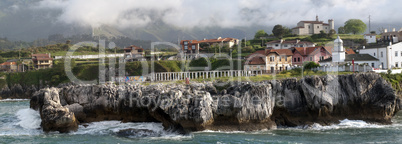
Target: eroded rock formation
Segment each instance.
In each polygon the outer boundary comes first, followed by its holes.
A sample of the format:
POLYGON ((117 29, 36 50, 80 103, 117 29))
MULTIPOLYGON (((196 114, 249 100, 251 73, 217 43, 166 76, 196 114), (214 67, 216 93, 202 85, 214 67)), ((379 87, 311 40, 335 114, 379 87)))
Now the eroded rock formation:
POLYGON ((316 76, 306 77, 300 80, 292 79, 277 80, 254 83, 233 83, 219 93, 211 82, 203 83, 193 83, 189 85, 170 84, 166 85, 161 84, 146 86, 137 84, 120 86, 114 85, 67 85, 59 88, 43 89, 34 94, 31 100, 31 107, 40 111, 44 130, 68 131, 76 129, 76 119, 82 123, 107 120, 120 120, 124 122, 161 122, 166 129, 173 129, 183 133, 208 129, 229 131, 234 130, 248 131, 274 128, 279 125, 284 126, 295 126, 315 123, 326 124, 336 123, 346 118, 351 119, 356 119, 386 124, 391 123, 391 118, 399 110, 400 100, 396 95, 390 84, 376 74, 366 73, 368 74, 360 74, 336 76, 329 75, 320 77, 316 76), (56 121, 62 118, 61 122, 67 127, 58 127, 59 122, 47 124, 48 121, 56 121), (48 115, 49 113, 59 115, 48 115))

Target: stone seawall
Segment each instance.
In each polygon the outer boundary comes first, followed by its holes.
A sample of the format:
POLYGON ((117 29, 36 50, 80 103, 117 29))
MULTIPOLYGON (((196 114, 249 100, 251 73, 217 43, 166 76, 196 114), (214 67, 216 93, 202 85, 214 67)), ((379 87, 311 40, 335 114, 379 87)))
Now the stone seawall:
POLYGON ((329 75, 320 77, 316 76, 306 77, 300 80, 292 79, 276 80, 254 83, 247 82, 231 84, 221 91, 217 90, 213 83, 193 83, 189 85, 171 84, 160 84, 147 86, 139 85, 126 85, 122 86, 112 85, 68 85, 57 88, 47 88, 37 91, 33 96, 30 103, 32 108, 40 112, 42 120, 43 131, 55 131, 66 132, 77 129, 79 123, 83 123, 108 120, 119 120, 125 122, 161 122, 166 129, 176 130, 183 133, 205 130, 238 131, 249 131, 275 128, 279 126, 290 126, 307 125, 315 123, 319 123, 324 125, 336 123, 344 119, 355 119, 384 124, 391 124, 391 118, 400 110, 400 98, 396 96, 390 84, 376 74, 367 73, 365 74, 343 75, 337 76, 329 75))

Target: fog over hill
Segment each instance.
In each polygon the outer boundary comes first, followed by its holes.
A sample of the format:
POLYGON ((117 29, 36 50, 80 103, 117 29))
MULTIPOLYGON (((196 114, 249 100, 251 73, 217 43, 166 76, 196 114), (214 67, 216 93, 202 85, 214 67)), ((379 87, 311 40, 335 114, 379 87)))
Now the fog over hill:
POLYGON ((334 18, 336 30, 348 19, 355 18, 360 19, 368 24, 368 16, 371 15, 371 30, 377 31, 381 28, 395 28, 399 30, 402 26, 401 9, 397 7, 402 3, 389 0, 362 0, 286 0, 281 1, 273 0, 224 0, 218 1, 208 0, 204 1, 188 0, 149 0, 145 1, 133 0, 106 0, 102 1, 94 0, 1 0, 0 4, 0 37, 6 37, 10 40, 32 41, 37 39, 46 38, 50 35, 59 34, 66 36, 85 34, 104 35, 109 37, 126 36, 133 39, 176 42, 180 39, 191 39, 214 38, 218 37, 251 38, 257 30, 263 29, 270 34, 274 25, 281 24, 290 28, 295 27, 297 22, 301 20, 314 20, 317 14, 322 22, 334 18))

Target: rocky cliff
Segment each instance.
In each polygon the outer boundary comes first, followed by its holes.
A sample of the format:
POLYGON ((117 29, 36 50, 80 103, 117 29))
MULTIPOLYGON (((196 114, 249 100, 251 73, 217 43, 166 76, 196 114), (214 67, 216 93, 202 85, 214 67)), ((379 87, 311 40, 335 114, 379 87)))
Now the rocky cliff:
POLYGON ((343 75, 337 76, 329 75, 320 77, 316 76, 306 77, 300 80, 292 79, 276 80, 254 83, 245 82, 241 83, 233 83, 223 90, 218 92, 213 83, 193 83, 189 85, 171 84, 160 84, 145 86, 137 84, 120 86, 114 85, 68 85, 57 88, 45 88, 35 93, 31 100, 31 107, 40 111, 44 131, 56 131, 65 132, 77 129, 77 124, 82 123, 107 120, 120 120, 124 122, 161 122, 165 128, 179 131, 183 133, 208 129, 230 131, 235 130, 248 131, 274 128, 278 126, 293 126, 317 123, 324 124, 332 124, 344 119, 356 119, 385 124, 391 123, 391 119, 400 108, 400 98, 396 96, 390 84, 376 74, 365 74, 343 75))

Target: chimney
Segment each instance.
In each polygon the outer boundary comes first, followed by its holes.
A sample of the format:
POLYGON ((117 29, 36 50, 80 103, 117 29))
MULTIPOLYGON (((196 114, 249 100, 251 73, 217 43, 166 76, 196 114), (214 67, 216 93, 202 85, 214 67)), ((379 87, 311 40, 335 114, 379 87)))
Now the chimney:
POLYGON ((318 15, 316 15, 316 21, 319 21, 318 15))
POLYGON ((219 40, 223 38, 219 37, 217 39, 219 40))
POLYGON ((280 41, 280 43, 283 43, 284 40, 281 38, 280 41))
POLYGON ((395 28, 394 29, 393 27, 392 32, 395 32, 395 28))
POLYGON ((296 44, 300 42, 300 39, 296 39, 296 44))

